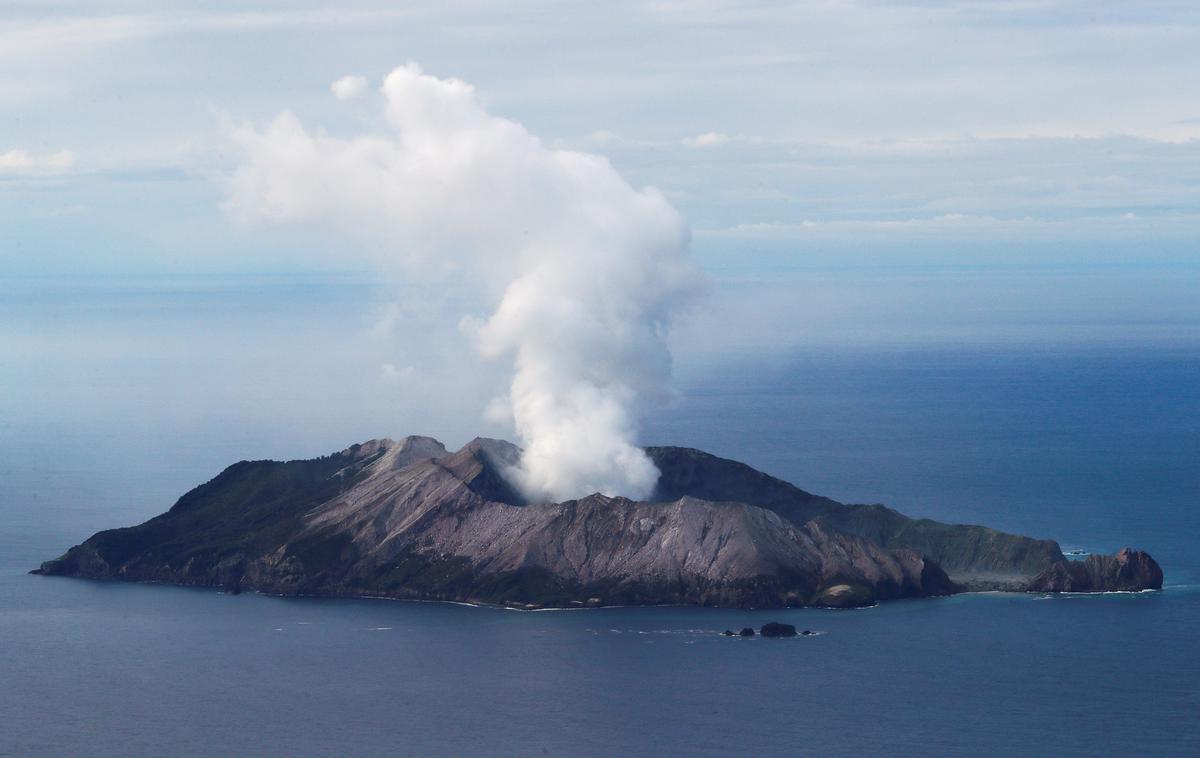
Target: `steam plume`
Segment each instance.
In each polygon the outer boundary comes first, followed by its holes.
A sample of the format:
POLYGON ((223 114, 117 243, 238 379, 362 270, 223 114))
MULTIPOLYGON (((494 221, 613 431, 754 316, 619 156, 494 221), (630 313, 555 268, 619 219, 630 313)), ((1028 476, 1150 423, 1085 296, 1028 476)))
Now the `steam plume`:
POLYGON ((596 491, 642 498, 653 488, 659 473, 635 442, 644 403, 666 395, 670 376, 670 356, 665 340, 672 318, 700 280, 687 255, 689 232, 681 217, 655 189, 635 190, 600 156, 548 148, 517 123, 488 114, 464 81, 427 76, 413 63, 390 72, 381 89, 388 132, 346 139, 310 132, 290 113, 282 113, 263 131, 248 127, 234 130, 243 158, 230 183, 227 210, 246 221, 292 224, 323 224, 379 245, 423 275, 479 278, 493 311, 486 319, 464 321, 483 356, 514 356, 514 374, 502 412, 510 416, 525 450, 520 467, 508 474, 532 498, 566 499, 596 491))

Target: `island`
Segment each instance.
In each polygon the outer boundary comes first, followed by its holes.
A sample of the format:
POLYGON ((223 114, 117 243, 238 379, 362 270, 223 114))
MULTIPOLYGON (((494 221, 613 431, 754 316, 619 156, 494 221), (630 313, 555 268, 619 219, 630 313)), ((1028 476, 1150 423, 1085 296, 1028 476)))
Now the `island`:
POLYGON ((102 531, 31 573, 196 586, 284 595, 398 598, 492 604, 523 609, 672 604, 749 608, 862 607, 889 600, 947 595, 966 591, 1089 592, 1138 591, 1162 588, 1163 571, 1147 553, 1126 548, 1115 555, 1070 560, 1055 541, 1010 534, 984 527, 910 518, 883 505, 847 505, 813 494, 733 460, 682 447, 645 448, 661 474, 655 492, 645 502, 597 494, 563 502, 528 502, 508 482, 503 473, 518 462, 521 449, 506 441, 478 438, 454 453, 433 438, 412 436, 399 440, 377 439, 311 461, 240 461, 181 497, 168 512, 136 526, 102 531))

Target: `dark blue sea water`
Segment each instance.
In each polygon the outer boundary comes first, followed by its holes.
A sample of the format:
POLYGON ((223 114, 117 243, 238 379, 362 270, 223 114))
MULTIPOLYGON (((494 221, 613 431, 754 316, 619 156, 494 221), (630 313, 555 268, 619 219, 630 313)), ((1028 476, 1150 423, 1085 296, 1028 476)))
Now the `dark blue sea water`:
MULTIPOLYGON (((769 340, 740 329, 679 344, 680 399, 648 419, 646 442, 691 445, 740 459, 817 492, 850 502, 885 502, 911 514, 990 525, 1060 540, 1063 546, 1109 552, 1128 544, 1152 551, 1167 573, 1162 593, 1047 598, 997 593, 895 603, 860 611, 742 611, 660 607, 529 613, 443 604, 292 599, 27 576, 26 571, 101 528, 140 522, 237 458, 314 456, 372 436, 428 433, 460 445, 478 422, 476 405, 458 415, 404 401, 422 389, 395 385, 395 346, 372 325, 378 287, 330 280, 8 281, 0 285, 0 755, 796 755, 1098 755, 1194 755, 1200 752, 1200 345, 1194 280, 1131 278, 1119 273, 1092 288, 1126 296, 1080 309, 1075 302, 1010 319, 1013 290, 1045 292, 1041 272, 996 277, 1003 296, 955 306, 972 328, 921 339, 897 337, 943 317, 908 311, 917 294, 935 301, 963 282, 943 273, 897 281, 888 273, 796 277, 783 287, 833 300, 867 289, 907 305, 787 340, 796 312, 782 310, 769 340), (793 640, 726 639, 719 630, 782 620, 822 634, 793 640), (1133 300, 1146 305, 1113 321, 1113 309, 1133 300)), ((467 407, 477 398, 470 383, 457 387, 467 407)), ((779 303, 777 282, 759 301, 779 303)))

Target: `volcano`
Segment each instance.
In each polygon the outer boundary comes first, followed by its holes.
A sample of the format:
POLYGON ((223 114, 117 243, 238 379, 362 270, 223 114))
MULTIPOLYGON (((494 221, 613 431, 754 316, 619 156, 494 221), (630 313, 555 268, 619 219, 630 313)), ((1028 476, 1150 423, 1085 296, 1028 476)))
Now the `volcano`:
POLYGON ((661 473, 654 493, 643 501, 597 494, 561 502, 529 502, 510 484, 505 472, 519 461, 520 449, 505 441, 480 438, 453 452, 433 438, 412 436, 399 440, 377 439, 311 461, 240 461, 181 497, 167 512, 138 526, 102 531, 33 571, 41 574, 248 590, 282 595, 378 597, 469 602, 526 608, 677 604, 753 608, 790 607, 859 607, 893 599, 936 596, 974 590, 1053 591, 1132 591, 1161 588, 1163 571, 1147 553, 1126 549, 1115 556, 1091 556, 1088 563, 1068 561, 1055 541, 1008 534, 984 527, 914 519, 881 505, 846 505, 814 494, 737 462, 689 448, 652 446, 645 451, 661 473))

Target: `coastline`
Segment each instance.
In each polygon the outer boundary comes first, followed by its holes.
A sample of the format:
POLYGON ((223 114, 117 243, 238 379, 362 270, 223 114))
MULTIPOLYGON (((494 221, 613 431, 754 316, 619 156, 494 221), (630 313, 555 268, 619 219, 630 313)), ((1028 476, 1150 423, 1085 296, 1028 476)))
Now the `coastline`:
POLYGON ((513 611, 526 613, 590 611, 625 609, 701 609, 718 611, 773 612, 798 611, 829 611, 833 612, 862 611, 918 602, 944 601, 948 599, 993 596, 1021 597, 1031 600, 1042 600, 1113 596, 1136 596, 1166 594, 1169 589, 1196 588, 1200 585, 1165 585, 1159 589, 1070 592, 1048 592, 995 589, 987 590, 967 590, 949 595, 892 598, 861 606, 835 607, 814 605, 779 607, 747 607, 689 604, 629 604, 525 607, 480 601, 476 601, 361 594, 276 593, 254 589, 241 590, 235 593, 225 586, 202 584, 187 584, 161 581, 67 576, 37 573, 28 571, 27 576, 81 580, 109 585, 130 585, 210 591, 216 594, 234 596, 242 594, 281 599, 322 600, 362 600, 451 605, 479 609, 513 611))

